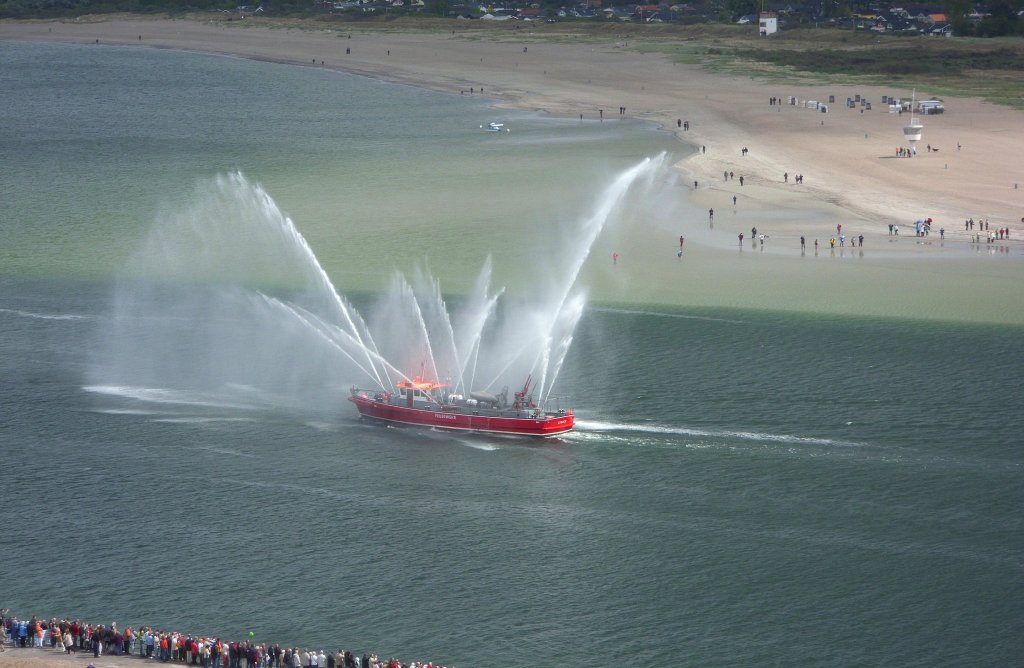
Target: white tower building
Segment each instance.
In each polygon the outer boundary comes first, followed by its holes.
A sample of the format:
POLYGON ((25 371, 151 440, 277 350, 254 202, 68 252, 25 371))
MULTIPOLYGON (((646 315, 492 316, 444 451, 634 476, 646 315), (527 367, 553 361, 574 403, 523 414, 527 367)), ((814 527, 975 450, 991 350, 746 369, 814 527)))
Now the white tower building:
POLYGON ((768 11, 761 11, 759 18, 759 32, 760 36, 767 36, 776 33, 778 30, 778 20, 776 12, 768 11))
POLYGON ((903 127, 903 131, 904 139, 909 143, 911 155, 916 156, 916 144, 921 138, 923 130, 923 126, 915 115, 916 99, 916 89, 912 96, 911 111, 910 109, 911 117, 909 123, 903 127))

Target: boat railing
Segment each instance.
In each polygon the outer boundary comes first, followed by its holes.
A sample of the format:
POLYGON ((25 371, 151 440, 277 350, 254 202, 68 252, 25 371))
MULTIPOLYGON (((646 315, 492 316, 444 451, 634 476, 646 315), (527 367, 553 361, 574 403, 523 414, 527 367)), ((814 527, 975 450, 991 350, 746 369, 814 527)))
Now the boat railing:
POLYGON ((571 412, 569 398, 566 394, 562 396, 554 396, 548 397, 542 402, 541 406, 542 410, 546 413, 564 414, 571 412))

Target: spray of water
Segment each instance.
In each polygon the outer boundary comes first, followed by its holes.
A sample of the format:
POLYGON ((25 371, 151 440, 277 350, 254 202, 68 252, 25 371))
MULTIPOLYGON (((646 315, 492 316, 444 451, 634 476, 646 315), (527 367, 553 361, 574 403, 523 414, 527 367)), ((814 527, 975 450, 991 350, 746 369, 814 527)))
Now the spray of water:
POLYGON ((336 404, 350 383, 389 389, 398 381, 420 375, 449 383, 457 393, 517 388, 532 376, 535 400, 544 401, 551 395, 587 300, 578 277, 600 232, 618 215, 631 190, 649 187, 666 158, 662 155, 623 171, 603 190, 593 210, 573 227, 551 262, 547 285, 512 302, 503 301, 504 289, 492 286, 492 263, 488 256, 470 293, 451 304, 427 269, 415 270, 410 278, 395 272, 385 293, 362 313, 337 290, 302 235, 263 189, 238 174, 220 177, 200 186, 190 206, 161 214, 146 242, 118 280, 112 316, 104 325, 93 371, 93 387, 172 388, 205 397, 216 395, 251 404, 326 409, 336 404))

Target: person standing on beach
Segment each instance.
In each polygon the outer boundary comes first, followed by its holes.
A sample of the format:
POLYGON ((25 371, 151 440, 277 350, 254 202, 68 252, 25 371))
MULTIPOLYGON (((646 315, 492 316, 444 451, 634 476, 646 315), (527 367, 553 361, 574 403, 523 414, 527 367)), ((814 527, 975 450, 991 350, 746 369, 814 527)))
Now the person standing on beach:
POLYGON ((679 238, 679 245, 680 249, 682 249, 685 241, 684 236, 681 235, 679 238))
POLYGON ((744 235, 742 232, 738 234, 740 248, 743 244, 744 235))
POLYGON ((709 208, 709 221, 713 221, 714 213, 714 212, 713 208, 709 208))
POLYGON ((805 237, 801 235, 800 240, 800 245, 802 252, 805 248, 805 237))

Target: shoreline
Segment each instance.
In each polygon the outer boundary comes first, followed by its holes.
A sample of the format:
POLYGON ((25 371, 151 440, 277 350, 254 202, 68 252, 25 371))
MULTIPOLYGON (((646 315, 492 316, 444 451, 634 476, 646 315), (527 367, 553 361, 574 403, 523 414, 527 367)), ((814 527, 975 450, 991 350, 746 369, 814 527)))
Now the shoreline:
POLYGON ((674 308, 720 306, 828 314, 1024 324, 1024 303, 1000 287, 1024 279, 1024 165, 1013 158, 1024 152, 1024 112, 998 107, 974 98, 949 98, 945 115, 923 117, 923 143, 939 150, 920 150, 916 158, 895 158, 905 118, 876 109, 883 93, 910 97, 911 91, 873 87, 785 85, 707 72, 701 66, 680 64, 624 41, 561 42, 538 31, 388 32, 384 30, 302 29, 264 19, 250 23, 217 21, 117 17, 88 21, 0 21, 0 39, 167 49, 332 70, 453 95, 481 95, 497 108, 533 111, 598 123, 627 119, 651 123, 694 149, 675 166, 689 213, 674 230, 639 221, 627 232, 610 235, 594 248, 597 259, 619 251, 623 259, 613 271, 608 259, 589 260, 587 277, 598 302, 660 304, 674 308), (836 104, 827 114, 787 104, 770 104, 770 97, 840 101, 858 94, 876 102, 873 112, 836 104), (989 232, 1008 228, 1009 239, 973 244, 964 220, 989 220, 989 232), (934 218, 930 236, 914 237, 914 220, 934 218), (845 246, 829 247, 839 224, 848 238, 845 246), (768 242, 752 248, 749 235, 754 227, 768 242), (687 240, 685 260, 676 256, 679 235, 687 240), (901 227, 900 237, 889 234, 889 224, 901 227), (862 234, 864 247, 849 247, 862 234))
MULTIPOLYGON (((133 640, 132 652, 125 648, 121 654, 116 654, 111 646, 105 645, 99 656, 94 656, 94 650, 89 648, 91 641, 85 640, 70 653, 49 645, 49 631, 46 631, 43 647, 28 646, 18 648, 9 639, 0 641, 0 668, 70 668, 74 666, 98 668, 128 668, 141 665, 194 666, 198 668, 214 668, 212 654, 204 667, 199 662, 197 653, 195 665, 186 661, 185 649, 181 650, 180 659, 174 650, 168 650, 167 659, 162 659, 158 637, 151 656, 139 654, 140 648, 145 649, 144 636, 133 640)), ((275 644, 250 640, 239 643, 212 636, 153 630, 154 637, 175 636, 181 648, 187 647, 186 640, 204 643, 209 647, 223 643, 222 657, 216 668, 228 668, 227 652, 230 644, 241 645, 236 659, 232 654, 232 663, 240 668, 246 665, 245 645, 252 646, 254 654, 252 668, 288 668, 285 652, 291 653, 292 649, 275 644), (275 660, 273 654, 276 648, 282 653, 275 660)), ((384 660, 374 652, 363 652, 364 656, 371 664, 384 668, 392 664, 404 668, 444 668, 441 663, 430 661, 403 661, 393 657, 384 660)), ((360 659, 359 654, 340 649, 331 656, 331 663, 316 668, 328 668, 332 665, 343 668, 345 658, 349 653, 358 666, 360 659)), ((326 657, 323 649, 301 649, 295 646, 294 651, 317 652, 326 657)), ((305 663, 296 668, 307 668, 305 663)), ((139 627, 144 631, 150 627, 139 627)))
MULTIPOLYGON (((1013 157, 1024 153, 1024 113, 964 97, 948 100, 945 115, 921 117, 925 128, 922 144, 936 147, 935 153, 920 150, 916 159, 895 158, 904 118, 878 110, 848 109, 838 102, 860 94, 879 107, 882 94, 910 95, 911 91, 870 87, 785 85, 708 73, 699 65, 675 64, 657 53, 639 54, 626 43, 557 44, 531 34, 501 35, 508 42, 464 32, 456 34, 336 31, 331 29, 302 31, 261 19, 246 24, 175 19, 116 18, 87 21, 0 21, 0 38, 160 48, 233 56, 283 64, 321 67, 452 94, 469 91, 495 100, 496 107, 543 112, 560 116, 612 121, 621 105, 627 117, 654 122, 694 148, 694 153, 676 165, 685 184, 698 183, 689 198, 702 209, 729 207, 733 195, 750 208, 809 211, 844 222, 873 227, 873 236, 890 221, 908 230, 916 219, 931 217, 946 230, 947 239, 970 239, 963 223, 969 218, 990 220, 990 229, 1010 228, 1012 244, 1024 236, 1024 169, 1013 157), (769 96, 802 100, 836 100, 827 114, 786 104, 768 105, 769 96), (744 177, 744 185, 722 179, 725 170, 744 177), (784 178, 784 174, 804 174, 803 185, 784 178), (687 122, 689 132, 673 126, 687 122)), ((776 235, 810 233, 799 221, 772 225, 776 235)))

